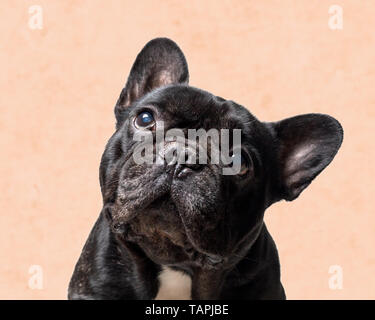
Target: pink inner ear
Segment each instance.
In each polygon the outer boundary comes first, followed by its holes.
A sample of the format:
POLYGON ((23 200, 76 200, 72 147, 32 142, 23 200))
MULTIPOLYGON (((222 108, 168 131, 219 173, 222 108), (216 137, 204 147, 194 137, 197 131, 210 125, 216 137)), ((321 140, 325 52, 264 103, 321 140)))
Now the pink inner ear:
POLYGON ((158 86, 163 86, 174 83, 175 81, 175 80, 171 73, 167 71, 160 71, 158 75, 158 86))
POLYGON ((131 89, 127 91, 125 100, 124 101, 123 106, 127 107, 131 105, 132 101, 136 100, 139 96, 139 84, 137 83, 135 83, 131 89))
POLYGON ((303 144, 295 148, 287 158, 285 164, 284 172, 284 176, 286 179, 288 187, 293 185, 293 184, 297 183, 303 179, 304 175, 305 164, 309 160, 312 155, 312 153, 316 148, 316 144, 311 143, 309 144, 303 144))
POLYGON ((298 163, 300 163, 307 159, 309 155, 316 147, 316 145, 312 143, 308 144, 304 144, 296 148, 296 149, 292 154, 292 158, 298 163))

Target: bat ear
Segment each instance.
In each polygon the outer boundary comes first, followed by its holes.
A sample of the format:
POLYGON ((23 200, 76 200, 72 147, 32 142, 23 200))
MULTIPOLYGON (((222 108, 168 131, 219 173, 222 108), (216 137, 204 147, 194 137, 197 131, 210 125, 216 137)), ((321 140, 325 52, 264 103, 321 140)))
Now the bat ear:
POLYGON ((188 66, 183 53, 176 43, 169 39, 165 38, 156 38, 147 43, 138 55, 133 65, 125 87, 122 91, 115 107, 115 114, 118 122, 123 111, 137 100, 154 89, 159 87, 171 84, 188 84, 189 77, 188 66))
POLYGON ((324 168, 332 161, 341 145, 343 138, 343 130, 339 122, 330 116, 321 114, 308 114, 286 119, 272 124, 275 131, 277 142, 279 146, 277 155, 279 188, 277 197, 283 199, 291 201, 298 197, 301 193, 324 168))

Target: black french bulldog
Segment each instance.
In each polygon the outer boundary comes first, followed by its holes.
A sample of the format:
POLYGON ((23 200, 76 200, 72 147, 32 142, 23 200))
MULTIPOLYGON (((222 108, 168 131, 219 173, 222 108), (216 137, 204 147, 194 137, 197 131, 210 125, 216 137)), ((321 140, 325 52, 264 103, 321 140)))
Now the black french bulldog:
POLYGON ((191 299, 285 299, 284 289, 280 281, 280 267, 276 246, 263 221, 265 209, 279 200, 293 201, 333 159, 342 142, 343 130, 338 121, 328 115, 318 114, 306 114, 272 123, 260 122, 244 107, 188 85, 189 73, 184 55, 174 42, 165 38, 158 38, 149 42, 138 55, 115 107, 116 131, 107 144, 100 164, 100 182, 103 199, 103 209, 85 245, 70 282, 68 299, 155 299, 159 288, 159 274, 165 266, 188 275, 191 279, 191 299), (135 132, 148 129, 154 134, 160 121, 164 121, 165 130, 172 128, 189 129, 241 129, 241 171, 236 175, 224 175, 219 171, 221 164, 192 165, 186 164, 137 164, 132 156, 137 144, 132 138, 135 132))

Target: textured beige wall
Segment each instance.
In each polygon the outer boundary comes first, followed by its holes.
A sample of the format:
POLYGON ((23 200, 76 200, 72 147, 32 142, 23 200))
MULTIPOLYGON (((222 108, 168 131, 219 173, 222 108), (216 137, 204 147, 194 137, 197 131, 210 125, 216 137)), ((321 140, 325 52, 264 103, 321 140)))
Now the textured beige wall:
POLYGON ((375 231, 374 192, 375 52, 375 2, 352 0, 325 1, 296 0, 218 1, 117 1, 1 0, 0 5, 0 205, 0 298, 43 299, 64 299, 71 274, 85 240, 101 208, 98 169, 101 153, 114 128, 113 107, 137 53, 148 40, 158 36, 166 36, 175 40, 185 52, 190 67, 191 84, 245 105, 261 120, 273 121, 298 114, 313 112, 327 113, 337 118, 344 126, 345 136, 343 146, 335 160, 294 203, 277 203, 266 213, 268 226, 278 245, 282 266, 282 279, 289 299, 310 299, 375 298, 375 231), (328 8, 333 4, 340 4, 344 11, 344 30, 334 31, 328 28, 328 8), (45 12, 43 30, 31 30, 28 26, 28 7, 34 4, 40 4, 45 12), (343 269, 343 290, 331 290, 328 286, 330 265, 340 265, 343 269), (29 289, 29 266, 35 264, 43 267, 43 290, 29 289))

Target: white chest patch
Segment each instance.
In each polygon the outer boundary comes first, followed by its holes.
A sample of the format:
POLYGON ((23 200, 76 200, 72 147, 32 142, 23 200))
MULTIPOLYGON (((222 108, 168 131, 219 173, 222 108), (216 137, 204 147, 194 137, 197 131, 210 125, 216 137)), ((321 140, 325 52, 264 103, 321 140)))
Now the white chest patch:
POLYGON ((160 286, 158 293, 155 300, 191 300, 191 279, 189 276, 178 271, 175 271, 167 267, 163 267, 163 269, 159 276, 160 286))

